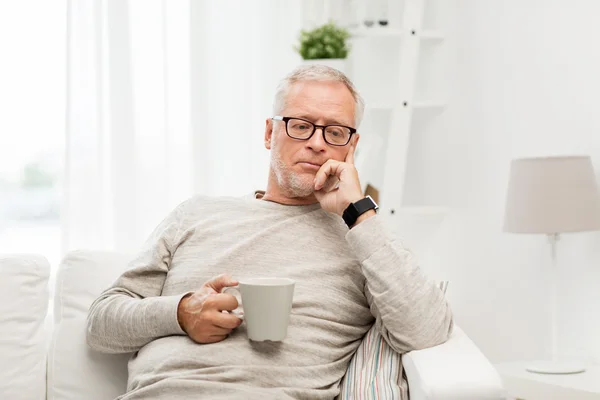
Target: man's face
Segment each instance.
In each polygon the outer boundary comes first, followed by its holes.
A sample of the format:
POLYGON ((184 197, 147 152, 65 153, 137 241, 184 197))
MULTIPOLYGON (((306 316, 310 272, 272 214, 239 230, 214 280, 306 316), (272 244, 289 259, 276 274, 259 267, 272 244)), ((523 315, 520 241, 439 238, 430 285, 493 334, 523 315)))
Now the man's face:
MULTIPOLYGON (((265 147, 271 150, 271 179, 276 180, 270 184, 276 184, 281 192, 291 197, 306 197, 312 194, 314 190, 313 180, 321 165, 330 159, 344 161, 351 144, 358 142, 358 134, 353 135, 350 143, 345 146, 334 146, 325 142, 321 129, 317 129, 309 140, 299 140, 291 138, 286 134, 285 122, 267 119, 265 133, 265 147)), ((288 92, 286 108, 280 114, 285 117, 295 117, 304 119, 319 125, 334 124, 355 127, 355 101, 347 87, 342 82, 318 81, 307 81, 293 84, 288 92)))

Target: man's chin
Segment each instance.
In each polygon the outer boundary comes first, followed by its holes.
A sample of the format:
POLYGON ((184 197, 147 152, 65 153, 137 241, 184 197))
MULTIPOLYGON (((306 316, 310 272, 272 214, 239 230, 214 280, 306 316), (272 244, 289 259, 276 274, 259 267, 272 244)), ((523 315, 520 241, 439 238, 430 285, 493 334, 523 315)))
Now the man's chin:
POLYGON ((291 182, 289 189, 292 194, 296 197, 308 197, 314 195, 314 176, 311 176, 307 179, 303 179, 300 181, 295 182, 291 182))
POLYGON ((279 181, 280 186, 290 197, 301 198, 311 197, 314 196, 314 181, 316 174, 310 171, 303 170, 301 171, 294 170, 283 176, 279 181))
POLYGON ((293 197, 301 198, 313 196, 314 194, 314 188, 312 187, 306 187, 302 186, 304 187, 294 187, 290 188, 290 191, 293 195, 293 197))

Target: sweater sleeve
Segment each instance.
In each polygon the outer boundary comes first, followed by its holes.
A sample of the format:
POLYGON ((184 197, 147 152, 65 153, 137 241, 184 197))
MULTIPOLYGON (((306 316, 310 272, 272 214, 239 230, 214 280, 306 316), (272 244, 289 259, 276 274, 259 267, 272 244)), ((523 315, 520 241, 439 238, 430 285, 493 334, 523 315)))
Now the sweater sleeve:
POLYGON ((425 276, 413 254, 400 243, 391 239, 385 231, 379 216, 373 216, 360 223, 347 233, 346 239, 360 262, 363 273, 366 279, 365 292, 372 313, 376 319, 376 324, 382 335, 397 352, 402 353, 434 346, 447 341, 453 326, 452 311, 443 293, 436 284, 425 276))
POLYGON ((120 276, 112 286, 101 294, 92 304, 89 310, 87 321, 87 343, 93 350, 109 353, 124 353, 137 351, 143 346, 160 337, 185 334, 177 320, 177 309, 180 301, 184 294, 173 296, 161 296, 164 283, 171 264, 171 259, 183 230, 186 203, 182 203, 161 222, 151 235, 136 258, 131 262, 127 271, 120 276))

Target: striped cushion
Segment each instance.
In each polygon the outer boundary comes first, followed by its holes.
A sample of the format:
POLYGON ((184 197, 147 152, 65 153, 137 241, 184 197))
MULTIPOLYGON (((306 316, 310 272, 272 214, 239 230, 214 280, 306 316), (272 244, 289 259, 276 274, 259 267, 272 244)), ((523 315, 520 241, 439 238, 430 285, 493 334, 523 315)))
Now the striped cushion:
MULTIPOLYGON (((383 338, 374 325, 366 335, 351 360, 346 374, 341 382, 338 400, 357 399, 395 399, 408 400, 408 385, 402 374, 401 355, 394 351, 383 338)), ((440 284, 440 290, 446 293, 448 282, 443 280, 440 284)))

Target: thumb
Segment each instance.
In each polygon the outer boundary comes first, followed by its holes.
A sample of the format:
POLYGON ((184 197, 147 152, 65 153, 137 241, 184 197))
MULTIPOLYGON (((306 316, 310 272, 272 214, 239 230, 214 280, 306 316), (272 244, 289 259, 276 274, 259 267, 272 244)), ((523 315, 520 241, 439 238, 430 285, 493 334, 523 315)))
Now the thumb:
POLYGON ((329 193, 322 189, 321 190, 315 191, 313 193, 315 197, 319 202, 329 193))
POLYGON ((230 274, 222 274, 213 278, 205 283, 204 286, 211 288, 216 292, 220 293, 223 288, 238 285, 239 283, 238 281, 233 279, 230 274))

